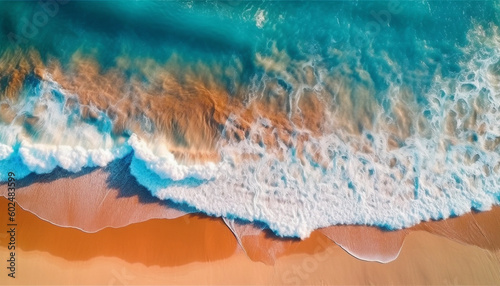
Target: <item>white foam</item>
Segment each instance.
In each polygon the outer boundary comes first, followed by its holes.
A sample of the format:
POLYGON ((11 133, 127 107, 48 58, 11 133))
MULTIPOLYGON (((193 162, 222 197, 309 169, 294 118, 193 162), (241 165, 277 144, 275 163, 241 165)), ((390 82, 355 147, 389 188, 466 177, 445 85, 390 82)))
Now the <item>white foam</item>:
POLYGON ((12 147, 4 144, 0 144, 0 160, 3 160, 10 156, 13 152, 14 151, 12 147))
POLYGON ((15 171, 18 180, 32 172, 40 174, 52 172, 57 166, 72 172, 77 172, 86 167, 105 166, 110 162, 129 153, 132 149, 126 144, 117 144, 111 135, 111 121, 102 111, 96 124, 87 123, 81 116, 81 107, 78 103, 76 95, 70 94, 64 90, 46 74, 43 80, 33 87, 29 87, 21 93, 19 99, 16 103, 6 102, 15 113, 21 118, 29 117, 37 119, 29 130, 22 123, 0 124, 0 181, 6 180, 8 172, 15 171), (69 100, 75 101, 71 104, 67 104, 69 100))
POLYGON ((213 163, 209 163, 202 165, 190 165, 190 166, 179 164, 175 159, 174 155, 167 150, 162 156, 155 155, 147 145, 145 141, 141 140, 136 134, 132 134, 127 143, 133 148, 135 158, 142 160, 146 165, 148 169, 152 171, 163 179, 170 179, 177 181, 185 179, 190 177, 198 179, 207 180, 213 178, 218 169, 218 167, 213 163))
MULTIPOLYGON (((309 136, 309 140, 304 143, 306 161, 302 162, 295 153, 295 147, 281 149, 285 156, 282 160, 270 149, 248 140, 221 146, 220 151, 227 168, 213 168, 199 165, 190 175, 209 173, 211 179, 194 185, 186 184, 173 184, 160 178, 172 178, 172 174, 163 170, 179 166, 176 162, 163 158, 164 165, 159 168, 158 164, 146 165, 146 170, 139 168, 140 163, 132 173, 157 197, 187 203, 210 215, 241 218, 250 221, 263 221, 279 235, 306 238, 314 229, 335 224, 368 224, 397 229, 410 226, 422 221, 445 218, 470 212, 472 208, 480 210, 489 210, 493 204, 500 204, 500 175, 496 169, 500 161, 499 149, 490 150, 483 148, 485 141, 499 136, 500 106, 498 87, 489 80, 488 67, 499 61, 500 47, 492 46, 488 60, 473 58, 461 68, 465 74, 474 72, 475 78, 464 76, 475 88, 471 90, 461 88, 460 78, 446 80, 436 77, 434 84, 426 97, 429 102, 430 117, 428 124, 430 135, 424 136, 414 131, 405 140, 402 147, 393 149, 387 147, 389 135, 383 131, 359 135, 349 135, 339 130, 319 137, 309 136), (478 136, 477 142, 468 140, 473 131, 467 128, 465 119, 457 118, 453 135, 445 132, 450 113, 461 99, 470 106, 477 98, 480 91, 484 92, 485 107, 477 115, 477 126, 485 125, 485 133, 478 136), (257 160, 238 161, 233 159, 243 153, 257 155, 257 160), (326 159, 326 166, 321 168, 313 158, 316 152, 326 159), (368 142, 373 151, 369 153, 358 150, 368 142), (445 86, 447 96, 440 96, 445 86)), ((138 158, 150 162, 157 162, 157 158, 145 156, 138 152, 138 158)), ((257 122, 250 131, 257 133, 263 124, 257 122)), ((292 138, 293 146, 297 146, 298 135, 292 138)), ((423 112, 417 105, 412 112, 423 112)), ((227 122, 229 129, 234 118, 227 122)), ((184 179, 186 175, 179 175, 177 179, 184 179)), ((297 134, 308 132, 297 130, 297 134)), ((277 142, 283 147, 285 142, 277 142)))
MULTIPOLYGON (((43 99, 50 111, 42 121, 42 134, 55 134, 62 128, 69 137, 50 143, 36 143, 21 136, 16 137, 20 144, 18 153, 12 145, 0 145, 0 179, 5 181, 5 169, 19 161, 22 175, 30 172, 47 173, 58 167, 75 172, 86 166, 103 166, 133 150, 134 154, 130 172, 157 197, 188 204, 210 215, 264 222, 279 235, 306 238, 314 229, 335 224, 363 224, 383 226, 396 229, 411 226, 423 220, 437 219, 468 213, 471 209, 488 210, 494 204, 500 204, 500 149, 483 148, 487 142, 500 137, 500 102, 498 80, 500 76, 489 69, 500 60, 500 45, 489 42, 489 57, 485 58, 486 48, 480 58, 472 56, 462 67, 462 75, 455 79, 444 79, 437 77, 426 98, 429 103, 428 136, 413 132, 404 140, 402 148, 388 149, 389 134, 381 128, 369 134, 350 135, 340 129, 316 137, 304 130, 295 130, 291 147, 278 139, 279 151, 268 148, 249 139, 219 145, 222 162, 190 165, 180 164, 169 150, 157 154, 153 151, 155 142, 146 142, 133 133, 126 144, 117 145, 108 133, 99 131, 96 126, 80 122, 74 127, 68 127, 68 113, 59 111, 61 103, 51 99, 43 99), (454 135, 446 132, 450 111, 461 112, 456 107, 460 100, 466 113, 472 113, 470 106, 481 105, 474 128, 468 128, 465 117, 456 116, 454 135), (295 154, 300 138, 307 138, 304 143, 304 161, 295 154), (478 126, 484 126, 483 133, 478 132, 476 141, 468 140, 478 126), (318 153, 323 159, 324 167, 313 159, 318 153), (241 160, 241 154, 251 154, 253 159, 241 160), (362 152, 360 147, 368 145, 373 152, 362 152), (93 141, 104 148, 91 148, 93 141), (475 88, 461 88, 465 83, 475 88)), ((251 127, 249 138, 273 128, 271 121, 261 118, 251 127)), ((230 129, 238 117, 230 117, 225 128, 230 129)), ((416 115, 424 111, 417 106, 409 106, 416 115)), ((23 110, 29 112, 35 104, 26 104, 23 110)), ((400 87, 394 86, 391 92, 397 93, 400 87)), ((473 41, 483 43, 480 38, 473 41)))
POLYGON ((77 172, 86 167, 103 167, 115 159, 121 158, 131 151, 126 145, 111 149, 85 149, 80 146, 66 146, 64 145, 56 146, 40 144, 32 144, 23 142, 19 150, 19 155, 22 161, 28 168, 32 172, 40 174, 52 172, 58 166, 66 170, 73 172, 77 172))
POLYGON ((266 21, 266 11, 262 9, 258 9, 256 13, 255 14, 254 18, 256 23, 256 26, 259 28, 263 28, 264 24, 266 21))

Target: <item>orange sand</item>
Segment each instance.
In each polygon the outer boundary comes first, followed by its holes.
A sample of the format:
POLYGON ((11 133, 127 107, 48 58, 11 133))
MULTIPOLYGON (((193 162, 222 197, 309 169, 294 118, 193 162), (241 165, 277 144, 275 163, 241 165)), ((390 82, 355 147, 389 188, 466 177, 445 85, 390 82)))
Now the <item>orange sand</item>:
MULTIPOLYGON (((132 224, 155 218, 176 218, 185 214, 179 207, 154 198, 147 190, 138 184, 128 171, 127 158, 111 163, 107 168, 87 170, 76 174, 69 174, 59 171, 44 175, 31 175, 17 183, 16 199, 23 208, 56 225, 78 228, 88 232, 94 232, 107 227, 120 228, 132 224)), ((332 226, 314 232, 310 240, 302 241, 291 239, 279 239, 268 231, 263 231, 252 224, 243 225, 239 224, 230 225, 237 238, 230 235, 227 244, 235 246, 238 242, 251 260, 273 265, 277 258, 291 254, 297 251, 310 254, 323 251, 327 247, 310 242, 320 238, 325 241, 324 234, 353 255, 366 260, 388 262, 396 258, 407 235, 418 230, 423 230, 455 241, 480 247, 493 252, 500 251, 500 207, 495 207, 492 211, 480 213, 470 213, 460 217, 439 221, 425 222, 408 229, 388 232, 374 227, 358 226, 332 226)), ((230 233, 221 219, 217 219, 217 226, 230 233)), ((0 186, 0 195, 5 196, 6 186, 0 186)), ((88 250, 84 250, 88 256, 80 259, 93 257, 88 250)), ((189 217, 182 217, 180 221, 192 221, 189 217)), ((115 256, 119 251, 111 250, 110 255, 115 256)), ((139 259, 123 259, 131 262, 141 260, 139 259)), ((176 230, 175 233, 182 233, 187 230, 176 230)), ((111 231, 107 228, 104 233, 111 231)), ((100 231, 97 235, 102 235, 100 231)))
MULTIPOLYGON (((154 197, 143 187, 137 183, 134 177, 129 174, 127 158, 110 163, 106 168, 90 169, 75 174, 59 170, 46 175, 37 175, 33 174, 17 182, 16 199, 24 208, 34 213, 40 217, 57 225, 77 227, 88 232, 94 232, 106 227, 121 227, 132 223, 139 222, 154 218, 176 218, 186 213, 176 208, 169 207, 169 203, 160 200, 154 197)), ((7 187, 0 187, 0 195, 6 196, 7 187)))
MULTIPOLYGON (((241 284, 335 283, 356 284, 461 283, 499 284, 500 276, 500 206, 488 212, 475 213, 440 221, 425 222, 408 229, 390 232, 367 226, 334 226, 315 231, 308 240, 281 239, 251 224, 227 223, 237 235, 233 235, 222 219, 195 215, 181 216, 185 213, 177 206, 155 199, 129 175, 126 158, 112 163, 106 168, 88 169, 76 174, 70 174, 61 170, 45 175, 31 175, 17 182, 17 201, 26 211, 18 207, 16 218, 18 222, 17 250, 19 278, 14 281, 20 284, 109 284, 173 283, 178 284, 232 283, 241 284), (343 248, 355 256, 377 261, 393 261, 386 264, 362 261, 348 254, 343 248), (341 248, 326 237, 335 241, 341 248)), ((0 257, 7 257, 7 235, 0 235, 0 257)), ((3 196, 0 201, 0 213, 6 213, 7 200, 3 196)), ((2 268, 0 280, 3 284, 11 284, 2 268)), ((6 226, 8 216, 1 216, 0 225, 6 226)), ((5 195, 6 186, 1 185, 0 196, 5 195)))
MULTIPOLYGON (((134 224, 121 228, 107 228, 96 233, 87 233, 77 229, 56 226, 39 218, 31 213, 18 207, 16 217, 19 232, 17 237, 18 247, 24 251, 43 251, 70 261, 83 261, 100 256, 113 257, 118 257, 130 263, 142 263, 148 266, 176 266, 197 261, 211 261, 229 257, 236 251, 237 245, 233 235, 223 222, 219 219, 191 215, 182 218, 172 219, 150 220, 142 223, 134 224)), ((0 201, 4 211, 8 201, 1 196, 0 201)), ((7 216, 2 216, 0 223, 5 226, 7 222, 7 216)), ((8 242, 3 236, 0 244, 5 247, 8 242)))
MULTIPOLYGON (((26 211, 18 209, 16 217, 18 224, 17 248, 16 252, 17 264, 16 279, 7 278, 5 268, 0 272, 0 283, 4 285, 49 284, 87 284, 110 285, 161 284, 355 284, 487 284, 492 285, 500 283, 500 252, 460 243, 422 231, 413 231, 407 237, 400 255, 395 261, 385 264, 361 261, 349 255, 339 247, 327 241, 316 232, 312 237, 302 242, 293 242, 286 246, 287 254, 277 259, 274 266, 252 261, 241 252, 235 252, 236 240, 221 220, 192 216, 170 220, 153 220, 115 229, 107 229, 91 234, 75 229, 58 227, 42 220, 26 211)), ((7 257, 6 235, 1 235, 0 257, 7 257)), ((7 200, 0 197, 1 212, 5 211, 7 200)), ((488 219, 496 219, 496 212, 487 212, 488 219)), ((0 223, 5 226, 7 217, 2 215, 0 223)))
POLYGON ((310 243, 311 240, 316 240, 322 233, 352 255, 363 260, 383 262, 391 262, 397 258, 403 245, 407 243, 406 238, 413 233, 422 231, 443 237, 448 240, 463 244, 476 246, 494 253, 500 252, 500 207, 494 207, 492 211, 477 213, 470 213, 463 216, 438 221, 424 222, 407 229, 392 231, 385 231, 375 227, 346 225, 332 226, 315 231, 310 239, 300 243, 290 240, 277 239, 266 231, 260 231, 250 225, 240 226, 241 242, 249 257, 256 261, 272 264, 275 259, 290 254, 300 246, 309 245, 309 253, 318 252, 324 250, 324 244, 310 243), (247 228, 254 228, 250 232, 247 228))

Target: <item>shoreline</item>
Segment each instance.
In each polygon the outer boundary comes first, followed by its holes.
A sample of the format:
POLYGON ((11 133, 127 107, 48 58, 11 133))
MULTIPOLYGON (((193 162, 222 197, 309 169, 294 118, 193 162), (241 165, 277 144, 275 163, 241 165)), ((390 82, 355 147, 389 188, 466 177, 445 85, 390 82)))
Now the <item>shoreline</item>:
MULTIPOLYGON (((253 223, 235 223, 228 219, 210 217, 196 212, 187 206, 173 204, 154 197, 127 172, 128 165, 125 159, 111 163, 108 167, 87 169, 75 174, 63 171, 40 175, 33 174, 18 182, 16 193, 16 199, 22 208, 50 224, 55 226, 72 228, 89 234, 103 232, 108 232, 112 229, 133 228, 139 224, 150 224, 152 220, 166 221, 164 225, 174 224, 178 221, 190 222, 194 218, 201 220, 217 221, 216 226, 235 237, 230 243, 241 246, 244 252, 254 261, 259 261, 270 265, 274 264, 275 260, 290 253, 290 250, 309 243, 297 239, 276 237, 271 231, 253 223)), ((421 230, 462 243, 478 246, 493 251, 500 249, 500 233, 495 230, 500 229, 500 206, 496 206, 488 212, 470 213, 457 217, 436 221, 422 222, 412 227, 393 231, 386 231, 376 227, 353 225, 338 225, 319 229, 313 232, 309 241, 314 237, 323 236, 327 237, 357 259, 387 263, 397 259, 406 237, 412 232, 421 230)), ((316 252, 312 246, 304 247, 309 254, 316 252)), ((7 188, 0 188, 0 196, 5 197, 7 188)))
MULTIPOLYGON (((273 265, 255 261, 238 248, 235 238, 222 222, 190 215, 187 222, 182 218, 172 220, 156 219, 117 229, 110 229, 91 234, 75 229, 55 226, 24 210, 18 210, 19 230, 17 257, 19 266, 16 280, 6 280, 5 271, 1 271, 0 283, 14 285, 39 284, 124 285, 159 284, 270 284, 276 285, 301 284, 430 284, 486 284, 493 285, 500 281, 500 249, 491 250, 463 243, 422 230, 415 230, 407 235, 399 256, 390 263, 367 262, 356 258, 317 232, 310 238, 288 247, 284 255, 277 257, 273 265), (143 231, 148 229, 161 236, 158 240, 150 233, 143 231), (198 234, 175 233, 182 230, 198 232, 198 234), (168 241, 177 241, 177 247, 168 241), (199 247, 196 251, 191 251, 195 245, 199 247), (185 260, 190 255, 196 259, 185 260), (158 232, 167 233, 166 238, 158 232), (89 256, 88 250, 95 252, 89 256)), ((8 252, 5 246, 5 238, 1 237, 0 257, 5 257, 8 252)), ((5 199, 0 197, 2 209, 5 199)), ((6 225, 3 216, 0 223, 6 225)))
MULTIPOLYGON (((117 190, 105 188, 108 174, 101 170, 94 174, 85 174, 78 177, 53 179, 49 183, 37 182, 18 190, 19 206, 15 217, 19 221, 17 241, 18 278, 12 283, 2 271, 0 283, 13 285, 40 284, 134 285, 145 284, 325 284, 497 284, 500 280, 500 233, 500 207, 494 207, 491 211, 475 213, 439 221, 423 222, 411 228, 397 231, 385 231, 375 227, 348 225, 333 226, 317 230, 306 240, 279 238, 253 224, 234 224, 229 229, 227 221, 198 214, 188 214, 170 218, 163 212, 163 218, 143 219, 161 209, 170 209, 156 201, 150 201, 138 195, 120 196, 117 190), (23 200, 51 215, 61 218, 69 217, 68 222, 116 223, 116 227, 107 227, 95 232, 85 232, 70 226, 61 227, 23 208, 23 200), (113 218, 98 211, 94 216, 85 211, 97 202, 104 208, 118 206, 140 211, 141 217, 122 211, 113 218), (81 190, 89 190, 89 182, 96 186, 101 183, 104 189, 92 188, 106 191, 100 195, 98 191, 82 196, 81 190), (120 215, 127 214, 137 222, 120 226, 120 215), (394 257, 382 263, 375 262, 381 255, 394 257), (87 197, 87 203, 75 204, 70 202, 87 197), (53 199, 51 209, 43 203, 53 199), (239 233, 238 239, 233 232, 239 233)), ((7 256, 6 237, 0 236, 0 258, 7 256)), ((7 199, 0 195, 0 211, 6 211, 7 199)), ((6 226, 7 216, 1 216, 0 224, 6 226)))
MULTIPOLYGON (((249 259, 271 265, 281 257, 299 253, 306 254, 312 254, 325 250, 329 244, 336 244, 344 251, 356 259, 368 262, 389 263, 397 259, 404 245, 407 236, 414 232, 423 232, 442 237, 463 245, 475 246, 493 252, 500 252, 500 233, 496 230, 500 229, 500 207, 495 207, 490 211, 474 213, 469 213, 463 216, 436 221, 423 222, 410 228, 393 231, 386 231, 370 226, 348 225, 336 225, 314 231, 310 237, 304 240, 289 238, 282 238, 274 236, 268 229, 260 229, 252 223, 236 226, 247 230, 237 232, 234 227, 229 227, 228 222, 220 218, 211 217, 200 213, 186 214, 173 218, 152 218, 127 224, 123 226, 108 226, 93 232, 89 232, 75 226, 69 226, 59 225, 26 209, 18 203, 22 217, 28 216, 30 223, 37 221, 47 224, 43 228, 51 228, 53 233, 66 228, 68 232, 79 233, 83 236, 99 235, 103 233, 120 232, 126 229, 144 228, 149 229, 149 235, 154 236, 156 228, 162 229, 162 227, 150 227, 161 225, 168 228, 172 227, 177 230, 181 229, 187 237, 193 235, 187 233, 191 227, 208 229, 213 235, 225 233, 224 242, 230 240, 235 252, 239 251, 245 253, 249 259), (323 241, 318 245, 310 242, 314 240, 323 241), (468 231, 472 229, 477 231, 468 231)), ((7 206, 7 199, 0 195, 0 204, 7 206)))

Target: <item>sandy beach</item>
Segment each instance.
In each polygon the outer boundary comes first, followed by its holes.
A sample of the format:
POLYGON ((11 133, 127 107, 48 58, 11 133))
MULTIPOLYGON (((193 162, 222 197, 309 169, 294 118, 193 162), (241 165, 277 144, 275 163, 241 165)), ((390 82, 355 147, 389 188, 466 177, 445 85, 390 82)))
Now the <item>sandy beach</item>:
MULTIPOLYGON (((0 280, 4 285, 53 284, 131 285, 138 284, 425 284, 499 284, 500 278, 500 208, 496 207, 492 210, 439 221, 424 222, 411 228, 397 231, 387 231, 365 226, 334 226, 318 230, 305 240, 279 238, 255 225, 192 214, 184 215, 183 206, 169 205, 155 199, 137 185, 131 176, 115 178, 121 171, 116 165, 103 169, 93 169, 68 177, 61 173, 31 176, 21 181, 17 194, 18 206, 16 216, 18 227, 16 256, 19 261, 15 280, 8 278, 4 269, 0 280)), ((1 235, 0 257, 8 257, 7 236, 1 235)), ((8 201, 1 196, 0 207, 5 213, 8 201)), ((7 225, 7 216, 2 216, 0 224, 7 225)))
POLYGON ((0 0, 0 285, 500 285, 500 1, 433 1, 179 1, 124 1, 0 0))
MULTIPOLYGON (((406 238, 401 252, 396 260, 388 263, 366 262, 353 257, 321 235, 314 235, 310 238, 287 248, 287 253, 276 260, 274 266, 250 260, 243 251, 237 249, 236 240, 219 220, 190 216, 185 220, 181 218, 170 221, 157 219, 117 229, 107 229, 91 234, 75 229, 55 226, 21 209, 18 213, 19 223, 18 249, 16 253, 18 260, 17 279, 8 279, 4 271, 0 280, 3 285, 53 284, 66 285, 74 284, 107 285, 164 284, 369 284, 497 284, 500 279, 500 253, 498 249, 492 250, 462 243, 424 231, 412 231, 406 238)), ((1 257, 8 256, 5 246, 6 236, 2 236, 1 257)), ((5 206, 6 200, 2 198, 1 203, 5 206)), ((6 224, 3 216, 2 225, 6 224)))

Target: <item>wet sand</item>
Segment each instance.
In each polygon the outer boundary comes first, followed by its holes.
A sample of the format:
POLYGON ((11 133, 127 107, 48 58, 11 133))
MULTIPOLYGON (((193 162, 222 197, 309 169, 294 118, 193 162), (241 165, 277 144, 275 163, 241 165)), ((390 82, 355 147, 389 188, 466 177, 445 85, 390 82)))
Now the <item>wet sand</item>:
MULTIPOLYGON (((18 207, 16 218, 19 224, 17 237, 18 277, 14 282, 20 284, 163 284, 167 283, 180 284, 365 284, 420 284, 424 283, 445 284, 500 284, 500 206, 488 212, 474 213, 439 221, 424 222, 411 228, 397 231, 385 231, 375 227, 359 226, 334 226, 318 230, 305 240, 279 238, 257 225, 185 213, 194 211, 184 206, 163 202, 153 197, 125 171, 129 157, 101 169, 88 169, 76 174, 59 171, 44 175, 32 175, 18 182, 17 201, 25 210, 18 207)), ((7 257, 7 235, 0 235, 0 257, 7 257)), ((7 200, 0 196, 0 211, 6 212, 7 200)), ((11 284, 3 269, 0 278, 1 284, 11 284)), ((0 224, 5 227, 7 216, 1 216, 0 224)), ((5 186, 0 186, 0 195, 4 195, 5 186)))
POLYGON ((319 230, 325 235, 333 240, 339 245, 353 255, 359 258, 366 260, 384 262, 389 262, 397 258, 400 250, 407 236, 413 232, 418 231, 425 231, 429 233, 441 236, 459 243, 472 245, 495 252, 500 251, 500 207, 495 207, 490 211, 477 213, 473 212, 458 217, 435 221, 423 222, 410 228, 396 231, 385 231, 375 227, 357 226, 332 226, 319 230), (368 240, 360 239, 369 236, 368 240))
MULTIPOLYGON (((271 284, 275 285, 314 284, 377 284, 381 285, 396 284, 431 284, 446 285, 469 284, 497 285, 500 278, 498 271, 500 265, 499 260, 486 251, 470 246, 464 246, 424 232, 417 232, 410 235, 399 259, 389 264, 370 263, 357 260, 343 251, 337 246, 333 246, 321 254, 313 255, 296 255, 284 258, 274 267, 250 261, 241 253, 234 255, 227 259, 210 262, 197 262, 178 267, 148 267, 139 263, 132 264, 114 257, 99 257, 83 262, 67 261, 59 257, 38 251, 19 252, 23 265, 13 285, 26 284, 69 284, 128 285, 161 284, 245 284, 271 284)), ((10 282, 1 277, 1 283, 10 282)), ((1 251, 0 255, 4 255, 5 251, 1 251)))
MULTIPOLYGON (((25 251, 43 251, 70 261, 85 261, 99 256, 118 257, 130 263, 140 263, 150 266, 177 266, 197 261, 209 261, 227 258, 236 251, 237 245, 233 235, 223 222, 219 219, 195 215, 174 219, 155 219, 140 223, 133 224, 120 228, 107 228, 95 233, 88 233, 74 228, 60 227, 43 220, 29 212, 18 208, 16 215, 19 230, 17 239, 19 248, 25 251)), ((2 217, 2 226, 7 224, 7 218, 2 217)), ((1 204, 7 206, 7 200, 2 197, 1 204)), ((5 238, 2 238, 2 245, 6 245, 5 238)))
MULTIPOLYGON (((73 173, 60 169, 50 173, 41 175, 33 174, 17 182, 16 199, 24 208, 44 219, 60 226, 69 226, 78 228, 88 232, 95 232, 106 227, 120 227, 154 218, 176 218, 195 210, 181 205, 175 205, 158 199, 152 196, 149 191, 137 183, 134 177, 130 175, 128 168, 132 156, 127 156, 126 158, 114 161, 104 168, 87 168, 77 173, 73 173)), ((0 195, 6 196, 7 187, 0 185, 0 195)))
MULTIPOLYGON (((423 231, 412 231, 406 238, 400 254, 396 260, 386 264, 363 261, 355 258, 316 232, 308 239, 287 248, 287 255, 279 257, 273 266, 253 261, 236 248, 236 240, 220 220, 191 216, 172 220, 158 219, 127 226, 119 229, 106 229, 96 233, 86 233, 80 230, 55 226, 26 211, 19 209, 16 217, 18 221, 17 278, 9 279, 3 269, 0 282, 4 285, 51 284, 87 284, 110 285, 161 284, 361 284, 497 284, 500 280, 500 252, 461 243, 423 231)), ((1 235, 0 257, 7 257, 6 236, 1 235)), ((1 197, 0 202, 3 210, 7 200, 1 197)), ((0 224, 5 225, 7 219, 3 215, 0 224)))

